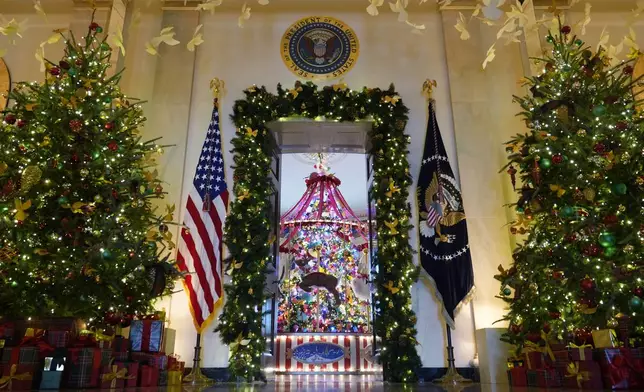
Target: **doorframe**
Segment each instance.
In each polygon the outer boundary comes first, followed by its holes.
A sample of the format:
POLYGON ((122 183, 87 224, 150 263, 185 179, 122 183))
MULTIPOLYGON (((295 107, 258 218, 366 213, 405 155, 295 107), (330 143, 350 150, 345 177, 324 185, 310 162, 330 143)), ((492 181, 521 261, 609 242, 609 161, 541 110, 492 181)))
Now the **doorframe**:
POLYGON ((421 362, 416 349, 416 317, 411 306, 411 287, 418 277, 418 268, 413 264, 409 233, 412 228, 408 189, 413 183, 407 158, 410 137, 404 132, 408 110, 392 84, 388 89, 370 88, 351 90, 343 83, 319 88, 312 82, 296 82, 291 90, 278 85, 276 94, 268 92, 265 87, 252 86, 244 90, 245 98, 235 101, 232 118, 237 131, 232 140, 234 159, 233 192, 236 196, 231 205, 225 228, 225 240, 230 256, 226 270, 232 271, 232 283, 225 288, 227 299, 216 328, 223 342, 231 347, 229 370, 233 378, 251 380, 264 377, 261 368, 261 357, 265 350, 265 339, 262 335, 262 305, 269 295, 265 293, 267 274, 271 273, 271 249, 279 233, 271 233, 271 221, 275 216, 271 206, 271 197, 277 191, 270 176, 272 155, 279 148, 267 124, 277 119, 295 116, 341 122, 348 122, 373 119, 373 126, 369 134, 372 148, 366 153, 373 156, 373 183, 371 191, 376 202, 377 272, 373 277, 376 301, 371 304, 378 316, 374 321, 374 330, 380 341, 381 349, 378 357, 383 369, 383 380, 393 382, 415 382, 421 362))

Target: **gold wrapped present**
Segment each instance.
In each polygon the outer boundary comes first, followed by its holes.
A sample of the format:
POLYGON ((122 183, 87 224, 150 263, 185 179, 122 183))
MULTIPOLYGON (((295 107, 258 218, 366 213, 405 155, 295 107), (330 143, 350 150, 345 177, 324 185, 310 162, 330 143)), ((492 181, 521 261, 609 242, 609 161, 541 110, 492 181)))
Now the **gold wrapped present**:
POLYGON ((182 385, 182 381, 183 373, 182 371, 169 370, 168 373, 168 382, 167 387, 174 386, 178 386, 182 385))
POLYGON ((601 330, 593 330, 592 335, 595 348, 606 348, 619 347, 619 342, 616 334, 613 329, 603 329, 601 330))

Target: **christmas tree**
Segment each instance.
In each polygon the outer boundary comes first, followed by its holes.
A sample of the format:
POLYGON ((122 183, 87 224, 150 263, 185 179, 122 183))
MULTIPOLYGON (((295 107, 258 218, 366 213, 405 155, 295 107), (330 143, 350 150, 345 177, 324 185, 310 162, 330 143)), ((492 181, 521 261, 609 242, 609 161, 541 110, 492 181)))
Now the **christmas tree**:
POLYGON ((57 63, 42 59, 46 75, 43 83, 18 83, 10 94, 12 106, 4 111, 0 131, 0 301, 0 316, 73 316, 96 322, 105 320, 111 323, 151 309, 151 301, 171 288, 176 271, 161 253, 174 246, 167 225, 172 219, 173 206, 158 217, 152 205, 154 199, 163 197, 165 192, 154 168, 154 158, 162 149, 153 141, 142 142, 138 130, 145 120, 139 102, 123 95, 118 86, 120 75, 108 76, 111 50, 98 24, 92 22, 86 37, 77 42, 73 36, 65 37, 64 57, 57 63))
MULTIPOLYGON (((515 186, 517 174, 520 178, 519 198, 514 206, 518 217, 511 229, 514 234, 527 234, 527 239, 514 251, 512 268, 500 271, 496 278, 502 282, 500 297, 510 305, 506 318, 510 326, 503 339, 521 347, 526 341, 539 342, 544 333, 566 340, 588 341, 590 329, 615 327, 619 320, 629 320, 632 329, 641 330, 644 321, 642 270, 644 266, 644 219, 642 215, 642 191, 644 184, 642 145, 644 134, 641 125, 643 117, 638 110, 638 102, 631 91, 634 86, 632 61, 619 62, 603 49, 594 52, 572 33, 570 26, 561 26, 559 31, 546 37, 552 48, 550 54, 539 60, 544 66, 543 74, 525 80, 530 93, 523 97, 515 97, 529 131, 507 142, 509 162, 506 168, 515 186)), ((637 57, 637 50, 632 50, 630 57, 637 57)))
POLYGON ((339 189, 341 180, 328 172, 320 153, 320 162, 315 166, 317 170, 305 180, 307 188, 300 200, 281 217, 280 260, 284 268, 281 274, 278 332, 333 332, 369 333, 371 320, 370 291, 366 282, 369 277, 367 227, 350 208, 339 189))

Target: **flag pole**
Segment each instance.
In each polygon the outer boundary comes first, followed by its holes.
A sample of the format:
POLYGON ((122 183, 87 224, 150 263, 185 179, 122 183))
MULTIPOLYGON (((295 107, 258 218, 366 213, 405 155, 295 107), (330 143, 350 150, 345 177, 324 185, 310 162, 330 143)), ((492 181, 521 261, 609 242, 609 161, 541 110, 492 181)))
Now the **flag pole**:
MULTIPOLYGON (((215 383, 214 381, 203 374, 200 367, 201 357, 201 331, 198 331, 196 338, 196 343, 194 349, 193 367, 191 371, 184 379, 184 383, 190 384, 194 386, 204 386, 215 383)), ((213 98, 213 103, 219 110, 220 99, 224 89, 224 82, 218 78, 215 78, 210 81, 210 89, 212 90, 213 98)), ((210 207, 208 202, 208 208, 210 207)))
MULTIPOLYGON (((458 373, 455 366, 454 348, 452 342, 451 327, 446 323, 447 346, 446 346, 448 366, 446 374, 442 377, 432 382, 447 385, 455 385, 467 383, 472 383, 472 380, 465 378, 458 373)), ((426 79, 422 87, 423 93, 429 103, 435 102, 433 98, 433 90, 438 86, 435 80, 426 79)), ((448 278, 451 286, 451 275, 448 274, 448 278)), ((439 188, 439 196, 441 196, 440 187, 439 188)))

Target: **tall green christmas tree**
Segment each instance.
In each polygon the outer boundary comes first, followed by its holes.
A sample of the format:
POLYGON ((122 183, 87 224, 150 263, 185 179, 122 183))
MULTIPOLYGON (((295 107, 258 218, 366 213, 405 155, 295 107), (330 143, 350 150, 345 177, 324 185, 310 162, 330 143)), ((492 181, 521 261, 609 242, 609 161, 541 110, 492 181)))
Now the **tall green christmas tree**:
POLYGON ((566 339, 586 340, 589 329, 615 327, 621 317, 641 331, 644 319, 642 274, 644 267, 644 228, 643 205, 644 169, 642 116, 637 110, 637 102, 632 93, 633 82, 631 61, 613 65, 605 50, 593 51, 572 33, 570 26, 561 26, 560 31, 547 37, 552 47, 549 55, 539 60, 545 68, 541 75, 527 79, 528 95, 516 98, 529 132, 515 137, 507 143, 509 162, 506 168, 515 185, 517 174, 521 183, 516 185, 520 197, 514 206, 518 217, 512 226, 513 233, 528 234, 525 240, 513 254, 514 263, 508 271, 501 268, 496 278, 502 282, 500 295, 510 306, 505 318, 510 324, 504 339, 521 347, 526 341, 539 342, 544 332, 566 339))
POLYGON ((66 44, 63 58, 57 63, 45 60, 46 76, 43 83, 18 83, 10 94, 12 106, 4 111, 0 131, 0 301, 0 316, 76 316, 91 321, 112 321, 151 310, 151 300, 171 289, 176 271, 161 253, 173 246, 167 225, 172 219, 172 206, 159 217, 152 205, 153 199, 163 197, 164 191, 154 169, 154 158, 162 149, 153 141, 142 142, 138 130, 145 120, 138 101, 125 97, 118 87, 120 75, 108 76, 111 50, 99 25, 92 22, 86 37, 77 42, 73 36, 63 37, 66 44))

